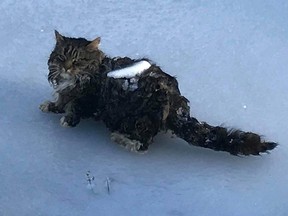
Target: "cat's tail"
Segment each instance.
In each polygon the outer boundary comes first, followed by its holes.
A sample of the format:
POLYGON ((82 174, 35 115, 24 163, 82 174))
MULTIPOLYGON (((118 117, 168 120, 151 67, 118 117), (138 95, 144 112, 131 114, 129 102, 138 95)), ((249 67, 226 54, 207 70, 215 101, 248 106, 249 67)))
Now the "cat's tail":
POLYGON ((264 140, 258 135, 254 133, 250 132, 246 132, 239 130, 230 130, 226 128, 219 126, 214 127, 204 122, 200 122, 196 119, 187 115, 183 115, 180 111, 177 115, 171 116, 167 120, 167 127, 175 134, 186 141, 190 144, 201 147, 212 149, 216 151, 224 151, 228 152, 233 155, 259 155, 260 153, 267 152, 273 149, 278 145, 274 142, 268 142, 264 140))

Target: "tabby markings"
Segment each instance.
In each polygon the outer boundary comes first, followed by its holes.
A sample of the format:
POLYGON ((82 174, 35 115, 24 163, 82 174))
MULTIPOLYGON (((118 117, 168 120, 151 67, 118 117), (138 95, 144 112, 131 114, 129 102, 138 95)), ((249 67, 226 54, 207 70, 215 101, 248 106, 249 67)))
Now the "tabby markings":
POLYGON ((125 68, 112 71, 107 74, 108 77, 117 78, 132 78, 136 76, 136 75, 140 75, 143 72, 149 68, 150 68, 151 64, 147 61, 143 60, 136 63, 131 66, 125 68))

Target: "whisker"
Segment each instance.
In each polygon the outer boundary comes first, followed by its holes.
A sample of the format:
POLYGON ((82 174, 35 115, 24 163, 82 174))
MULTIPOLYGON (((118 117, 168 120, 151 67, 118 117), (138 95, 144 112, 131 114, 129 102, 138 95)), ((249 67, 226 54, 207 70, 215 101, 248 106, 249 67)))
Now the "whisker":
POLYGON ((48 78, 51 78, 56 77, 60 75, 60 73, 56 71, 57 72, 49 73, 48 78))

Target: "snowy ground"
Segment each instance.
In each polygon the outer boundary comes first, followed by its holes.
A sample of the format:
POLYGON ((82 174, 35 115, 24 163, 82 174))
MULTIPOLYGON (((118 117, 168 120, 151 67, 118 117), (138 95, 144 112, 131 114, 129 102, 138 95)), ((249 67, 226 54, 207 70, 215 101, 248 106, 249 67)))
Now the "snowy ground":
POLYGON ((287 144, 288 101, 287 69, 288 43, 288 3, 284 0, 272 1, 249 0, 237 1, 224 0, 158 1, 116 1, 75 0, 72 4, 69 0, 31 1, 1 0, 0 5, 0 181, 0 216, 34 215, 71 216, 119 215, 220 216, 240 216, 244 215, 263 216, 287 216, 288 181, 287 144), (212 124, 222 124, 260 133, 270 140, 279 142, 280 146, 270 154, 262 157, 235 157, 228 154, 189 146, 180 139, 171 139, 169 135, 159 135, 147 154, 141 155, 128 152, 110 141, 109 133, 103 124, 87 120, 74 129, 62 129, 59 124, 60 116, 44 114, 38 110, 38 104, 51 97, 51 89, 47 82, 47 59, 54 44, 54 28, 64 35, 91 38, 102 36, 102 50, 114 56, 150 57, 166 71, 178 77, 182 93, 190 99, 193 115, 212 124), (87 189, 86 173, 89 169, 95 178, 94 191, 87 189), (111 178, 111 194, 107 193, 105 182, 106 177, 111 178))

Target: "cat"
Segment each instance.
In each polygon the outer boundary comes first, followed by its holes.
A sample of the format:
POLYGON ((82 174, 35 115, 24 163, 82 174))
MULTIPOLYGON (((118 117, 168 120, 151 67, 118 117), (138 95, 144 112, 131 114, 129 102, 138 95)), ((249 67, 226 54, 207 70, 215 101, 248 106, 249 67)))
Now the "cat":
POLYGON ((162 71, 161 68, 148 59, 132 59, 128 57, 119 57, 111 58, 99 49, 100 37, 90 41, 83 38, 75 38, 65 37, 55 30, 56 45, 49 58, 48 63, 49 71, 48 80, 54 89, 56 101, 47 101, 40 105, 40 109, 44 112, 63 113, 60 123, 63 127, 74 127, 79 123, 81 118, 92 118, 103 121, 111 132, 111 139, 131 151, 140 152, 145 152, 159 131, 170 131, 190 144, 219 151, 226 151, 233 155, 258 155, 273 149, 278 145, 274 142, 267 142, 255 133, 232 129, 228 129, 220 126, 212 126, 204 122, 200 122, 195 118, 190 116, 189 100, 181 95, 176 78, 162 71))

